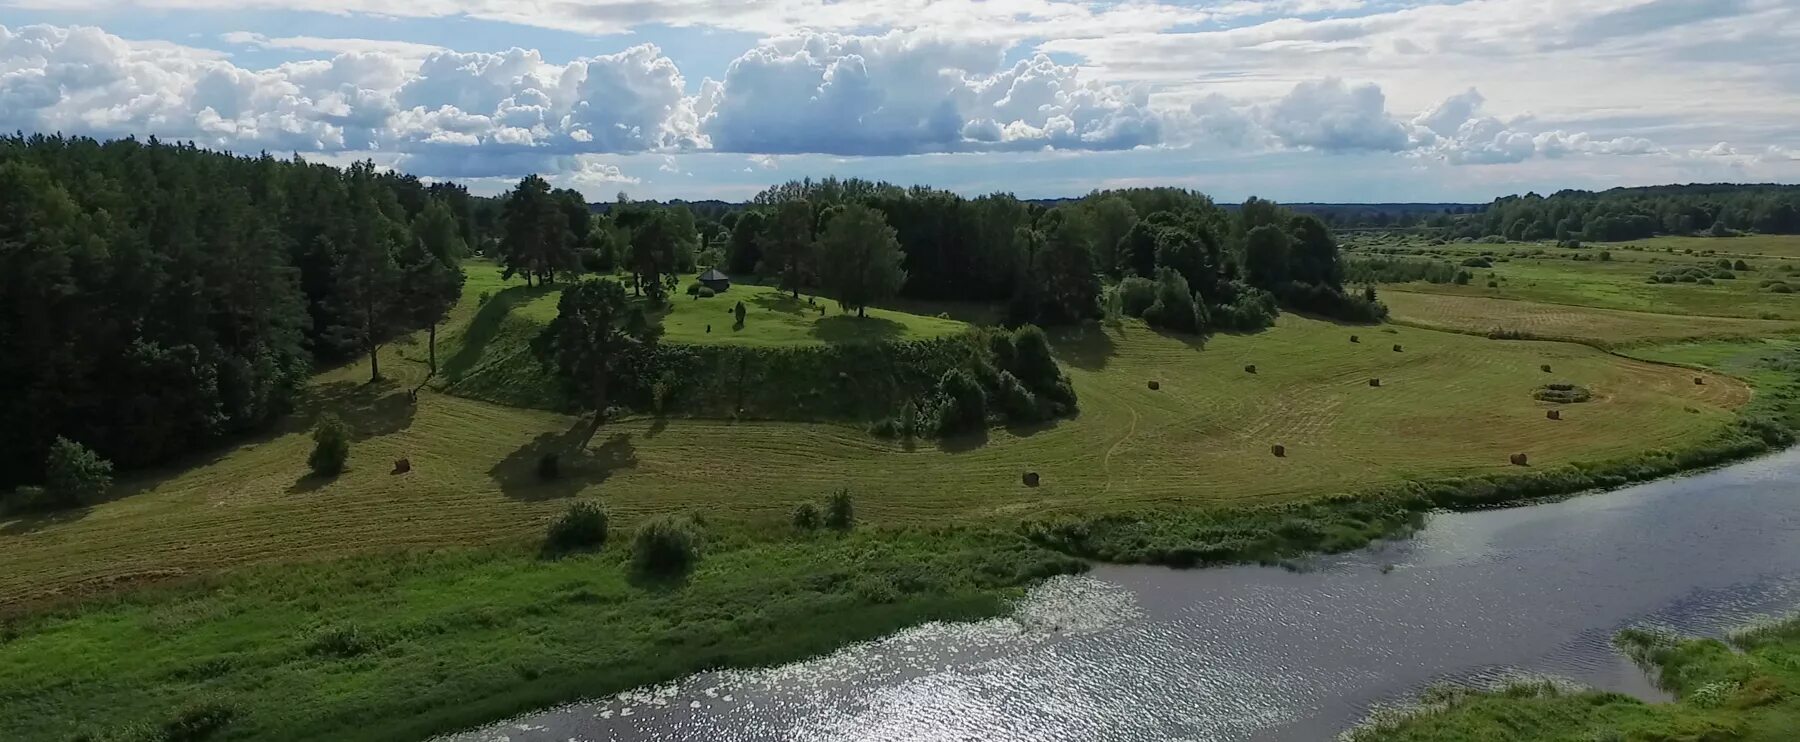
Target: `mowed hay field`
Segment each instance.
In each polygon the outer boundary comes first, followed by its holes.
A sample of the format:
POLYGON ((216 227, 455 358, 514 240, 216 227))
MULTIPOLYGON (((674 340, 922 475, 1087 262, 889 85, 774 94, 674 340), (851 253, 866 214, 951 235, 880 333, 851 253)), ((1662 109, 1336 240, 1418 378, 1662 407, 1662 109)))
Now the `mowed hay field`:
MULTIPOLYGON (((578 417, 485 403, 428 390, 409 405, 404 392, 420 377, 421 346, 390 348, 382 366, 396 381, 368 387, 366 366, 355 364, 319 376, 306 409, 284 429, 166 470, 123 477, 111 501, 50 519, 0 521, 0 606, 254 563, 318 560, 411 547, 460 547, 540 537, 547 522, 577 496, 602 500, 621 529, 653 514, 693 510, 723 528, 779 532, 797 503, 843 486, 855 494, 858 517, 872 526, 972 522, 1011 524, 1023 517, 1149 508, 1264 504, 1385 485, 1409 478, 1505 471, 1509 454, 1526 452, 1536 466, 1605 459, 1695 441, 1716 433, 1752 395, 1745 383, 1713 374, 1698 386, 1691 371, 1624 359, 1576 344, 1511 342, 1412 328, 1346 327, 1289 315, 1263 334, 1215 337, 1202 348, 1194 338, 1165 336, 1139 325, 1059 335, 1056 346, 1080 394, 1081 416, 1037 429, 997 430, 980 438, 908 445, 876 439, 847 425, 634 418, 606 426, 583 457, 565 457, 565 479, 543 484, 533 474, 540 454, 565 447, 587 424, 578 417), (339 410, 358 431, 348 472, 329 482, 306 477, 307 414, 321 408, 339 410), (1563 421, 1549 421, 1532 391, 1549 382, 1573 382, 1593 389, 1595 400, 1566 408, 1563 421), (1041 472, 1042 487, 1021 486, 1024 471, 1041 472), (413 463, 409 475, 388 473, 401 456, 413 463), (1274 443, 1286 446, 1286 459, 1269 454, 1274 443)), ((455 314, 452 324, 477 316, 478 289, 455 314)))
POLYGON ((1610 347, 1641 343, 1706 338, 1756 338, 1800 332, 1800 322, 1736 318, 1674 315, 1544 303, 1504 298, 1388 290, 1381 295, 1396 322, 1422 327, 1474 333, 1511 333, 1539 339, 1568 340, 1610 347))

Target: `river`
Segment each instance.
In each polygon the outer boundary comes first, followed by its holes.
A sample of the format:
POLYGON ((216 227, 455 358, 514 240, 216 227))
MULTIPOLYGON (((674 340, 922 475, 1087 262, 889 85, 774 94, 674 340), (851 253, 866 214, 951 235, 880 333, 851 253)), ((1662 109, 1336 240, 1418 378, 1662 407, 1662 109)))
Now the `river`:
POLYGON ((736 742, 803 740, 913 742, 996 740, 1327 740, 1383 706, 1402 705, 1432 683, 1488 684, 1517 675, 1548 675, 1654 700, 1662 697, 1645 675, 1611 648, 1610 636, 1628 626, 1660 626, 1687 633, 1715 634, 1759 616, 1800 607, 1800 449, 1719 470, 1529 507, 1434 515, 1415 537, 1292 567, 1240 567, 1181 571, 1148 567, 1101 566, 1082 577, 1052 579, 1021 602, 1014 616, 981 622, 927 625, 815 659, 765 670, 706 673, 666 685, 540 712, 451 737, 456 742, 716 740, 736 742))

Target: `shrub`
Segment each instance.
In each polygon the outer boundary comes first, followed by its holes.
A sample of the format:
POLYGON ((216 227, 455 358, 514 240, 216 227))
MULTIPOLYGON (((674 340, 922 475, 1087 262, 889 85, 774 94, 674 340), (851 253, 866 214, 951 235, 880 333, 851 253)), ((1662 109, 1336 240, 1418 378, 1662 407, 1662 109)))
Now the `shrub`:
POLYGON ((1154 327, 1184 332, 1196 332, 1201 328, 1204 316, 1203 310, 1199 309, 1187 282, 1180 274, 1171 269, 1163 268, 1158 270, 1155 302, 1143 313, 1144 321, 1154 327))
POLYGON ((1487 288, 1498 288, 1499 284, 1495 281, 1491 280, 1486 283, 1487 288))
POLYGON ((1731 266, 1734 270, 1741 272, 1748 272, 1753 270, 1751 266, 1741 259, 1737 259, 1731 266))
POLYGON ((1452 282, 1457 285, 1467 285, 1473 280, 1473 276, 1468 270, 1459 270, 1454 276, 1452 282))
POLYGON ((1465 259, 1461 262, 1462 267, 1485 268, 1492 267, 1492 260, 1484 256, 1478 256, 1465 259))
POLYGON ((1157 283, 1147 278, 1132 276, 1124 279, 1114 288, 1120 303, 1120 312, 1131 317, 1142 317, 1156 300, 1157 290, 1157 283))
POLYGON ((1591 392, 1585 388, 1567 383, 1554 383, 1543 386, 1532 395, 1536 400, 1565 404, 1581 403, 1591 400, 1591 392))
POLYGON ((703 287, 700 283, 695 282, 687 284, 686 293, 691 296, 698 296, 700 291, 703 287))
POLYGON ((822 516, 817 506, 810 502, 805 502, 795 507, 792 520, 795 527, 800 530, 807 531, 815 530, 822 525, 822 516))
POLYGON ((712 288, 703 286, 698 290, 697 295, 698 298, 713 298, 717 293, 712 288))
POLYGON ((490 291, 484 291, 479 294, 477 302, 478 307, 483 306, 491 299, 492 295, 490 291))
POLYGON ((951 369, 942 376, 939 383, 939 391, 943 402, 938 406, 937 429, 940 435, 948 435, 972 430, 986 425, 986 395, 980 385, 968 372, 961 369, 951 369))
POLYGON ((1000 371, 997 379, 996 388, 999 406, 1008 419, 1020 422, 1033 422, 1039 418, 1038 399, 1018 378, 1008 371, 1000 371))
POLYGON ((1768 290, 1773 293, 1786 294, 1792 293, 1792 288, 1787 284, 1783 282, 1775 282, 1768 287, 1768 290))
POLYGON ((546 537, 546 548, 557 552, 597 548, 603 546, 608 531, 608 517, 599 504, 589 501, 578 501, 571 504, 562 516, 552 523, 546 537))
POLYGON ((854 508, 850 494, 847 489, 839 489, 828 497, 824 517, 824 525, 837 530, 848 530, 854 525, 854 508))
POLYGON ((541 454, 536 467, 536 474, 541 480, 548 481, 559 479, 561 475, 560 464, 560 454, 553 452, 541 454))
POLYGON ((689 521, 665 516, 645 522, 637 529, 633 543, 633 565, 641 573, 658 576, 678 575, 687 571, 695 561, 695 538, 689 521))
POLYGON ((48 505, 55 507, 72 507, 96 500, 111 484, 112 463, 80 444, 58 436, 52 444, 46 460, 44 491, 49 495, 48 505))
POLYGON ((350 443, 350 432, 347 425, 337 415, 325 413, 320 416, 313 432, 314 448, 308 459, 309 468, 317 476, 335 476, 343 471, 347 463, 350 443))

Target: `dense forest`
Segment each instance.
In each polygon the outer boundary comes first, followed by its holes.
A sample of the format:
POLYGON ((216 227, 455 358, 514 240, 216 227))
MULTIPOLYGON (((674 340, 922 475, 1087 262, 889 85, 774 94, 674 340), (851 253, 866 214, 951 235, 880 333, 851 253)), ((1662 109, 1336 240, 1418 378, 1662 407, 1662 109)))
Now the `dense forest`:
POLYGON ((437 324, 461 294, 464 257, 482 254, 529 283, 564 283, 582 274, 623 274, 632 302, 664 302, 683 276, 712 266, 789 290, 821 293, 853 314, 892 298, 981 302, 1005 307, 1008 324, 1055 325, 1134 315, 1167 330, 1194 333, 1265 328, 1281 305, 1352 320, 1377 320, 1386 312, 1371 295, 1345 292, 1337 243, 1323 221, 1257 198, 1228 209, 1195 192, 1176 189, 1108 190, 1050 207, 998 194, 969 199, 947 191, 857 180, 797 181, 769 188, 744 206, 618 201, 598 206, 533 174, 497 198, 472 197, 463 187, 380 171, 366 162, 341 169, 294 159, 231 156, 178 144, 22 135, 0 139, 0 382, 9 392, 0 404, 0 486, 44 480, 51 452, 93 453, 122 467, 144 466, 260 427, 290 409, 299 388, 316 366, 368 357, 372 380, 381 378, 381 347, 400 334, 428 328, 433 373, 437 324))
POLYGON ((286 412, 313 365, 374 353, 389 337, 435 323, 460 292, 463 246, 477 237, 474 200, 460 187, 380 172, 365 164, 343 169, 269 157, 242 158, 154 141, 13 136, 0 139, 0 389, 0 485, 40 479, 46 454, 59 437, 80 443, 123 467, 148 464, 260 426, 286 412))

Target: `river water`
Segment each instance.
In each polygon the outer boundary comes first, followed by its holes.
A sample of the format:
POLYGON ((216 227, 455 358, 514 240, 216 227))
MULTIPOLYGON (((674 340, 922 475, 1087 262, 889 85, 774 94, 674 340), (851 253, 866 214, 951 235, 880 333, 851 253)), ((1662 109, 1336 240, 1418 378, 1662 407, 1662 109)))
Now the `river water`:
POLYGON ((1649 699, 1662 698, 1645 675, 1611 648, 1610 637, 1623 627, 1648 625, 1711 635, 1764 615, 1800 608, 1800 449, 1716 471, 1530 507, 1434 515, 1416 537, 1313 562, 1300 569, 1245 567, 1197 570, 1104 566, 1083 577, 1055 579, 1031 593, 1012 617, 972 623, 927 625, 813 660, 763 670, 706 673, 675 683, 544 711, 455 736, 456 742, 653 740, 958 742, 982 740, 1325 740, 1385 706, 1401 705, 1434 682, 1485 685, 1519 675, 1549 675, 1649 699))

